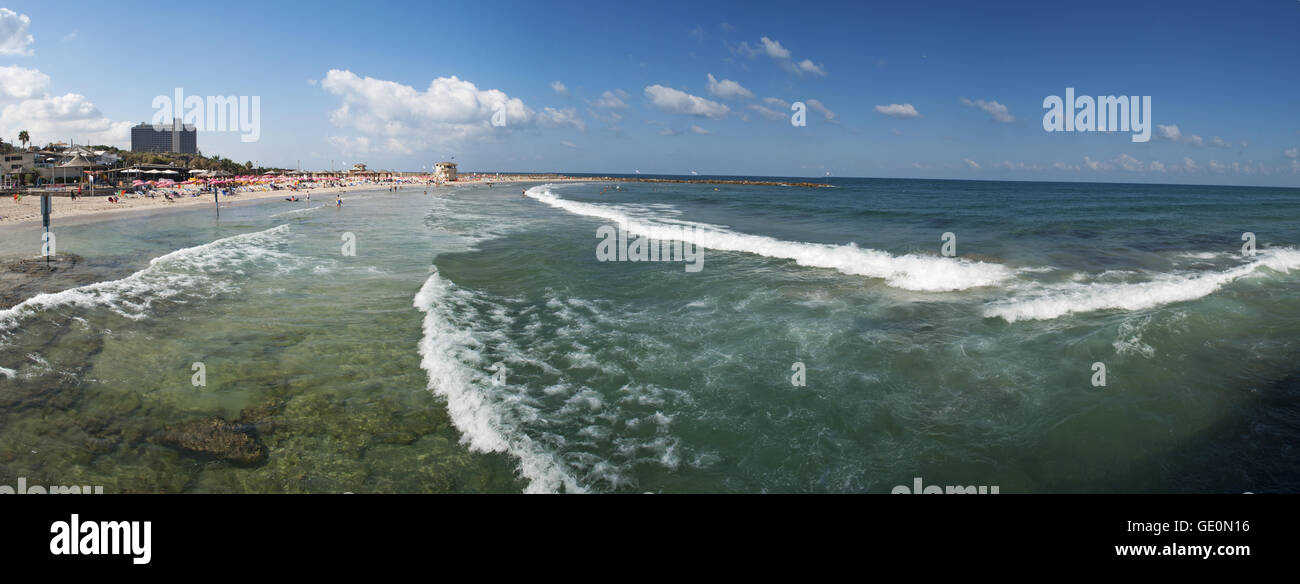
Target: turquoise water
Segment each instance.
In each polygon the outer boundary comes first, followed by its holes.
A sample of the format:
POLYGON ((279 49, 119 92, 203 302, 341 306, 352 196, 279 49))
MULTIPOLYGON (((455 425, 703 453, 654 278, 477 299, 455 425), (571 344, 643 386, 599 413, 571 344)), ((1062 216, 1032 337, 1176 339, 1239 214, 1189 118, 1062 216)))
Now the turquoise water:
MULTIPOLYGON (((195 210, 58 228, 59 251, 83 257, 103 282, 36 297, 0 315, 0 484, 103 484, 108 492, 889 492, 895 485, 998 485, 1001 492, 1296 491, 1300 476, 1292 446, 1300 435, 1300 298, 1300 190, 1225 187, 834 179, 830 189, 654 183, 587 183, 508 185, 348 192, 344 208, 279 201, 222 211, 195 210), (617 228, 680 243, 694 261, 600 261, 603 229, 617 228), (251 463, 176 444, 177 429, 197 420, 221 420, 225 438, 255 444, 264 456, 251 463), (1242 254, 1242 232, 1255 233, 1257 254, 1242 254), (1094 362, 1106 366, 1106 386, 1094 386, 1094 362), (206 370, 206 386, 192 384, 196 361, 206 370), (955 244, 955 258, 941 255, 946 233, 955 244), (354 236, 356 256, 343 254, 346 234, 354 236)), ((37 254, 38 231, 0 231, 0 245, 13 256, 37 254)))

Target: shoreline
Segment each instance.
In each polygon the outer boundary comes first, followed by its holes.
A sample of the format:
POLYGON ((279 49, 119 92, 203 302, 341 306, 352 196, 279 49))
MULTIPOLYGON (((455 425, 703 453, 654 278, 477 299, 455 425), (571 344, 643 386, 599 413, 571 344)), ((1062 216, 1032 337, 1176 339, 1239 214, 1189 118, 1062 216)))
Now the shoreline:
MULTIPOLYGON (((52 197, 51 222, 57 221, 62 225, 90 223, 117 217, 136 216, 153 212, 179 211, 205 207, 209 207, 213 204, 208 192, 196 197, 184 197, 168 202, 164 197, 150 198, 126 198, 117 203, 108 202, 107 197, 87 197, 73 200, 65 196, 52 197)), ((28 226, 41 226, 40 199, 32 196, 23 199, 37 199, 16 204, 10 199, 0 200, 0 230, 28 226)), ((307 191, 279 190, 269 190, 239 193, 223 198, 221 203, 223 209, 305 193, 307 191)), ((311 193, 331 194, 336 191, 362 187, 323 187, 311 189, 311 193)))
MULTIPOLYGON (((126 198, 117 203, 111 203, 103 196, 85 197, 74 200, 66 196, 52 197, 52 221, 58 221, 62 225, 78 225, 146 213, 199 208, 212 204, 208 192, 196 197, 183 197, 169 202, 164 198, 126 198)), ((831 186, 823 183, 789 182, 731 179, 680 179, 617 177, 580 177, 540 174, 503 176, 492 180, 459 181, 439 186, 416 183, 398 183, 403 187, 410 189, 432 189, 460 186, 533 182, 622 182, 719 184, 821 188, 831 186)), ((233 207, 309 193, 326 195, 353 189, 377 189, 390 187, 391 183, 380 182, 335 186, 325 186, 304 190, 285 189, 244 192, 222 198, 222 207, 233 207)), ((0 230, 41 225, 40 198, 35 196, 26 196, 24 202, 15 204, 9 197, 0 201, 0 230)))

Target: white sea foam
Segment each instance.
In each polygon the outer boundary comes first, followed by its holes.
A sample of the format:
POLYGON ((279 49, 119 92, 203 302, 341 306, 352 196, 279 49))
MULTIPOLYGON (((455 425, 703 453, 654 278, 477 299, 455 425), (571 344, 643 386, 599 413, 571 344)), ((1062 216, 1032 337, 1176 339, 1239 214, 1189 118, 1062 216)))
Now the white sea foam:
POLYGON ((47 310, 64 306, 107 308, 126 318, 140 320, 147 317, 149 307, 156 301, 176 298, 186 291, 205 284, 207 291, 220 291, 228 289, 228 283, 209 277, 212 272, 248 261, 286 255, 271 248, 281 242, 289 229, 285 225, 262 231, 232 236, 201 245, 177 250, 151 260, 149 266, 122 279, 95 283, 58 292, 38 294, 10 308, 0 311, 0 334, 14 329, 23 318, 47 310))
POLYGON ((1015 271, 1003 265, 962 259, 915 255, 893 255, 882 251, 860 248, 854 243, 839 245, 785 241, 770 237, 735 232, 721 227, 698 224, 696 229, 683 232, 664 219, 633 216, 624 210, 607 206, 567 200, 555 194, 547 184, 529 189, 527 195, 549 205, 575 214, 605 219, 619 223, 628 231, 657 240, 673 240, 684 237, 685 241, 712 250, 741 252, 792 260, 804 266, 834 269, 846 274, 882 279, 890 286, 913 291, 953 291, 998 284, 1012 276, 1015 271))
POLYGON ((1118 355, 1139 355, 1149 359, 1155 356, 1156 352, 1155 348, 1143 340, 1143 335, 1153 319, 1149 316, 1134 320, 1126 320, 1120 324, 1117 331, 1118 337, 1112 344, 1118 355))
POLYGON ((1194 259, 1207 260, 1217 259, 1234 255, 1227 252, 1187 252, 1179 254, 1179 257, 1182 257, 1194 259))
POLYGON ((95 283, 54 293, 38 294, 8 309, 0 310, 0 332, 11 330, 25 316, 60 306, 104 307, 133 320, 145 319, 149 305, 158 300, 171 299, 200 285, 210 286, 209 290, 224 291, 229 284, 210 277, 213 272, 251 261, 289 256, 272 248, 283 241, 289 226, 281 225, 267 230, 228 237, 205 244, 177 250, 151 260, 149 266, 122 279, 95 283))
POLYGON ((269 216, 271 219, 303 215, 314 211, 333 206, 331 205, 318 205, 316 206, 310 206, 302 208, 297 208, 277 213, 269 216))
POLYGON ((1227 284, 1263 269, 1284 273, 1300 267, 1300 251, 1293 248, 1277 248, 1260 251, 1253 261, 1224 270, 1213 272, 1182 272, 1158 275, 1149 281, 1120 283, 1106 282, 1081 282, 1050 287, 1024 298, 1015 298, 994 303, 983 312, 986 317, 1000 317, 1007 321, 1053 319, 1068 314, 1110 309, 1133 311, 1202 298, 1217 291, 1227 284))
POLYGON ((581 493, 586 491, 542 445, 529 438, 491 397, 493 383, 490 373, 466 363, 485 364, 480 353, 481 343, 469 332, 455 325, 446 313, 449 304, 455 301, 454 295, 462 292, 435 271, 429 277, 414 298, 414 307, 424 313, 422 338, 419 344, 421 367, 428 373, 428 389, 445 398, 452 421, 462 435, 462 441, 472 450, 482 452, 505 452, 519 460, 520 472, 529 482, 526 492, 535 493, 557 492, 562 488, 569 493, 581 493))
MULTIPOLYGON (((246 262, 270 259, 279 263, 292 257, 273 248, 283 242, 288 232, 288 225, 281 225, 267 230, 228 237, 204 244, 174 251, 151 260, 148 266, 122 279, 95 283, 58 292, 38 294, 10 308, 0 311, 0 343, 28 317, 60 307, 105 308, 133 321, 148 318, 150 307, 159 300, 183 301, 184 294, 200 290, 206 293, 219 293, 232 290, 233 282, 218 275, 222 270, 232 270, 239 274, 239 267, 246 262)), ((83 323, 87 321, 78 317, 71 317, 83 323)))

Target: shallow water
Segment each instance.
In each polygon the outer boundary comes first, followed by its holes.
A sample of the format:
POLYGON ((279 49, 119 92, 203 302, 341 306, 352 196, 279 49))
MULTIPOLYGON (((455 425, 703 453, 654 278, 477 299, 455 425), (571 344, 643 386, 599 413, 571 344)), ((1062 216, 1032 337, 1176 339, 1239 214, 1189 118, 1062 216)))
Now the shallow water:
MULTIPOLYGON (((60 251, 84 256, 105 282, 30 299, 0 315, 0 484, 103 484, 106 491, 287 492, 607 492, 887 492, 920 476, 926 484, 999 485, 1002 492, 1297 490, 1300 474, 1291 446, 1300 435, 1298 388, 1300 193, 1293 189, 836 179, 832 189, 634 183, 531 185, 526 197, 515 186, 349 191, 343 209, 277 201, 224 211, 219 221, 207 210, 144 216, 58 229, 60 251), (700 246, 701 263, 597 261, 600 227, 617 227, 700 246), (219 418, 264 449, 265 459, 252 465, 178 447, 169 438, 183 422, 219 418), (1241 234, 1256 233, 1259 253, 1243 257, 1241 234), (939 255, 945 232, 956 235, 956 258, 939 255), (1106 387, 1092 386, 1096 362, 1106 365, 1106 387), (195 388, 193 364, 203 363, 207 385, 195 388), (805 385, 791 383, 796 362, 805 368, 805 385), (355 257, 342 253, 347 233, 355 235, 355 257)), ((37 230, 0 231, 2 249, 39 251, 37 230)))

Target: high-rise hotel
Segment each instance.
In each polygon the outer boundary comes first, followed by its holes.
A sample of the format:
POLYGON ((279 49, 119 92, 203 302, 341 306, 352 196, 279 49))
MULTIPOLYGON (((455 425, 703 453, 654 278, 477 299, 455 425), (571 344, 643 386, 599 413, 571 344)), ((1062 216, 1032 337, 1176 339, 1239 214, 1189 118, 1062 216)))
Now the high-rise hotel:
POLYGON ((142 123, 131 128, 131 150, 135 152, 163 152, 197 154, 197 144, 197 131, 194 125, 183 125, 180 120, 174 118, 171 126, 142 123))

